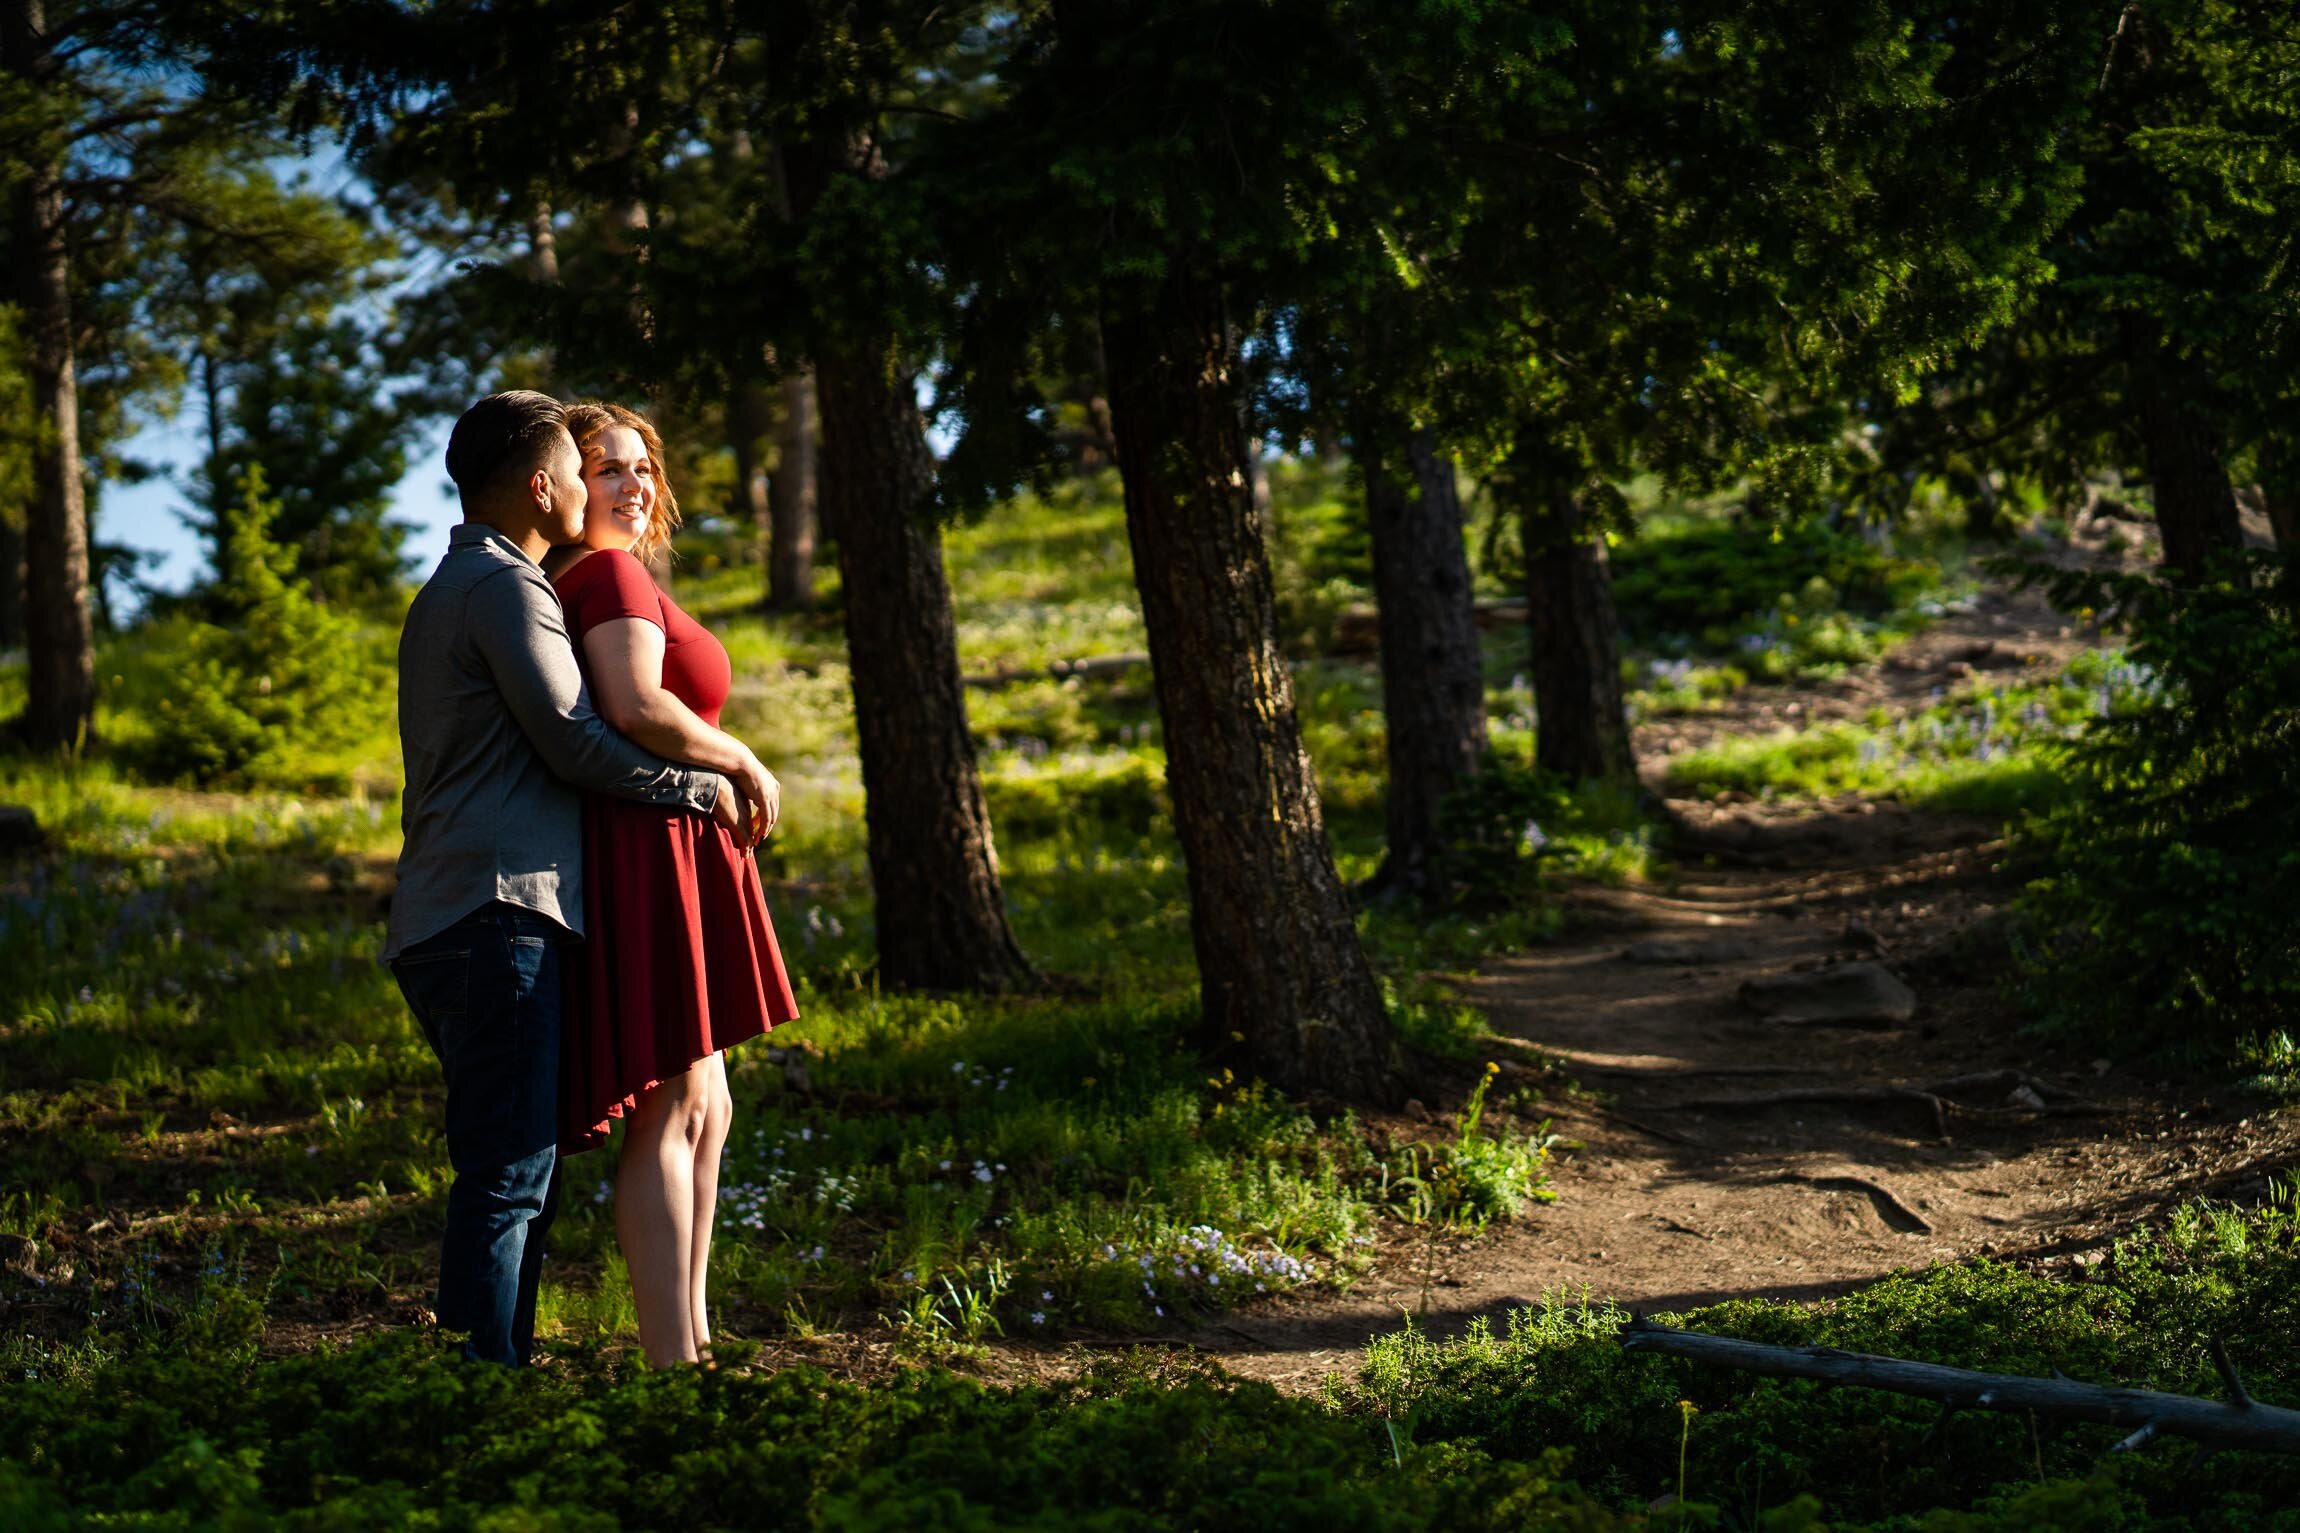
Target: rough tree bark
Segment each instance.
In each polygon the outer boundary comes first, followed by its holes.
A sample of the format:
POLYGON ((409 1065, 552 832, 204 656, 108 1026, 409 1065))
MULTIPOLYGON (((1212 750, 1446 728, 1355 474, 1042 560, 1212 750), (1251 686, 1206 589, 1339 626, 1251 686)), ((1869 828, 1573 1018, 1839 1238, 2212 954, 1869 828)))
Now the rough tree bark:
POLYGON ((1361 1100, 1394 1101, 1402 1060, 1326 839, 1314 776, 1302 743, 1288 670, 1277 643, 1273 590, 1262 521, 1244 471, 1245 449, 1232 372, 1235 362, 1218 291, 1184 272, 1169 276, 1148 305, 1105 317, 1112 408, 1130 540, 1168 755, 1167 780, 1187 869, 1193 938, 1209 1032, 1281 1089, 1326 1091, 1361 1100))
MULTIPOLYGON (((927 512, 936 477, 910 374, 902 365, 896 336, 864 331, 822 345, 812 360, 818 436, 821 516, 836 531, 844 616, 863 776, 881 978, 896 987, 993 991, 1035 986, 1040 979, 1009 926, 980 772, 967 722, 952 603, 937 527, 927 512)), ((781 162, 792 207, 803 219, 840 177, 884 175, 885 164, 867 133, 787 147, 781 162)))
MULTIPOLYGON (((24 742, 37 749, 71 749, 87 743, 92 729, 95 690, 89 588, 90 566, 80 447, 63 168, 52 158, 32 164, 15 188, 11 284, 30 365, 34 410, 33 492, 25 532, 28 701, 21 728, 24 742)), ((32 92, 45 91, 56 67, 45 27, 42 0, 5 0, 0 12, 0 69, 32 92)))
POLYGON ((0 515, 0 649, 16 649, 25 643, 24 535, 22 529, 4 515, 0 515))
POLYGON ((2141 320, 2128 320, 2125 339, 2132 367, 2134 421, 2141 439, 2163 547, 2163 564, 2169 571, 2198 572, 2215 554, 2242 549, 2242 536, 2234 488, 2225 464, 2225 429, 2208 406, 2209 391, 2198 370, 2167 353, 2155 326, 2141 320))
POLYGON ((1452 466, 1428 430, 1390 429, 1369 418, 1355 432, 1357 458, 1365 484, 1381 635, 1380 653, 1387 738, 1387 855, 1378 883, 1425 904, 1441 902, 1450 891, 1438 808, 1474 773, 1487 744, 1481 660, 1462 512, 1452 466), (1391 456, 1402 448, 1402 465, 1391 456))
POLYGON ((952 608, 937 529, 923 511, 935 477, 909 377, 897 368, 891 339, 875 348, 817 357, 823 493, 841 530, 838 548, 862 768, 881 978, 897 988, 1003 990, 1035 983, 1036 975, 1009 928, 978 765, 967 724, 952 608))
POLYGON ((2277 549, 2287 555, 2300 554, 2300 464, 2294 463, 2284 442, 2273 437, 2261 443, 2257 454, 2260 496, 2277 549))
MULTIPOLYGON (((740 383, 731 390, 723 405, 724 432, 734 463, 733 509, 753 531, 762 569, 771 556, 772 539, 766 447, 776 428, 774 399, 765 388, 740 383)), ((771 588, 762 593, 762 605, 771 606, 771 588)))
POLYGON ((818 528, 818 409, 815 379, 804 371, 785 378, 781 386, 782 409, 777 435, 777 465, 769 486, 771 527, 769 563, 769 606, 778 610, 805 610, 815 605, 814 568, 818 528))
POLYGON ((1994 541, 2002 538, 2006 532, 2001 497, 1993 481, 1993 474, 1985 465, 1974 469, 1971 475, 1971 492, 1966 498, 1964 523, 1966 536, 1977 541, 1994 541))
POLYGON ((1595 779, 1622 784, 1634 782, 1635 765, 1620 671, 1619 631, 1603 540, 1587 534, 1577 492, 1565 481, 1552 481, 1537 503, 1523 505, 1531 645, 1530 668, 1537 718, 1536 767, 1575 781, 1595 779))

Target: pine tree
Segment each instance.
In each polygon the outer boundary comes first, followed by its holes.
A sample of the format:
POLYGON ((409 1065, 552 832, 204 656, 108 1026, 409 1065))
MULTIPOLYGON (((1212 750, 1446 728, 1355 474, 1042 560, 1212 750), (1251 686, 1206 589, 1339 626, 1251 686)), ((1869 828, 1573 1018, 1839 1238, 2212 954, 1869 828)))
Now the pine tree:
POLYGON ((212 592, 213 620, 196 623, 177 661, 174 685, 154 704, 146 735, 134 746, 139 766, 152 776, 207 785, 292 781, 304 755, 339 747, 375 724, 378 687, 359 648, 356 622, 315 602, 297 571, 298 550, 272 535, 282 512, 258 465, 243 469, 234 499, 222 512, 212 592))
POLYGON ((881 976, 889 985, 1000 990, 1035 981, 1008 919, 958 671, 954 620, 935 519, 936 473, 909 380, 929 342, 918 252, 903 241, 901 108, 934 83, 974 15, 916 0, 743 9, 682 2, 570 20, 541 5, 444 4, 402 14, 378 32, 362 6, 318 3, 283 8, 232 33, 247 79, 310 92, 361 125, 353 136, 373 174, 404 186, 429 185, 522 254, 491 263, 456 301, 549 356, 556 377, 693 414, 812 364, 818 401, 822 507, 837 541, 867 802, 881 976), (551 281, 531 252, 537 204, 573 218, 584 239, 553 231, 551 281), (426 95, 422 114, 395 111, 409 91, 426 95))

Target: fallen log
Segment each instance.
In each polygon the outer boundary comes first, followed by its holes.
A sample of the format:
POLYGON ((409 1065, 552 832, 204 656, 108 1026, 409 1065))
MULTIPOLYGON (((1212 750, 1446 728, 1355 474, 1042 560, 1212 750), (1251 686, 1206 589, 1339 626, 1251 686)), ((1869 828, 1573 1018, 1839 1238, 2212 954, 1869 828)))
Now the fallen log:
POLYGON ((2238 1448, 2300 1455, 2300 1411, 2262 1404, 2251 1397, 2218 1338, 2211 1343, 2212 1358, 2229 1392, 2226 1400, 2087 1384, 2067 1379, 1995 1374, 1817 1346, 1787 1347, 1748 1342, 1659 1325, 1635 1316, 1620 1334, 1624 1350, 1662 1353, 1743 1371, 1876 1389, 1936 1400, 1948 1408, 2033 1413, 2039 1417, 2093 1423, 2130 1429, 2115 1451, 2133 1451, 2159 1435, 2181 1436, 2211 1449, 2238 1448))

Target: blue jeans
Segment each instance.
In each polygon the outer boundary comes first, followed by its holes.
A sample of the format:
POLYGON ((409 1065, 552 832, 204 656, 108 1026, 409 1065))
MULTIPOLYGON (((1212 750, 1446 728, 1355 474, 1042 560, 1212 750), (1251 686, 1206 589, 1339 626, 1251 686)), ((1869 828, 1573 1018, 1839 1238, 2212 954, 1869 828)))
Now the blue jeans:
POLYGON ((557 1129, 565 945, 575 940, 563 927, 536 912, 501 902, 483 906, 444 931, 405 948, 390 966, 423 1032, 442 1064, 447 1086, 446 1133, 453 1176, 441 1253, 438 1313, 442 1328, 468 1333, 467 1357, 505 1364, 524 1363, 530 1354, 544 1238, 560 1205, 557 1129))

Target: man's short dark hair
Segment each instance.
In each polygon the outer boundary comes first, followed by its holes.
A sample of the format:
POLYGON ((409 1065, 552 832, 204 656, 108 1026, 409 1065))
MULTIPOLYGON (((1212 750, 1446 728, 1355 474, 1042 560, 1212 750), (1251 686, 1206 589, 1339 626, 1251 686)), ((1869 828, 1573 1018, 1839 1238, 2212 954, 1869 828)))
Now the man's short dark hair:
POLYGON ((475 506, 495 487, 513 478, 524 479, 544 464, 554 445, 570 441, 565 426, 565 406, 549 396, 532 390, 511 390, 490 395, 474 404, 456 421, 446 452, 446 467, 467 510, 475 506))

